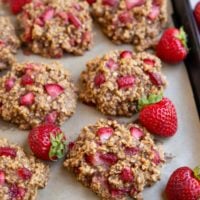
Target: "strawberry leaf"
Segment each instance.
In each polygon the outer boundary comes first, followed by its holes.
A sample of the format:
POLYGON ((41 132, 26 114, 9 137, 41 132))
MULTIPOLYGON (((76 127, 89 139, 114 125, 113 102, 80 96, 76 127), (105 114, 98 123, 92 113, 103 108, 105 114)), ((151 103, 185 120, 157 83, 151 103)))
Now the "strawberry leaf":
POLYGON ((149 105, 157 103, 161 101, 163 97, 163 94, 162 93, 157 95, 156 94, 152 94, 148 97, 149 98, 145 97, 139 100, 138 105, 138 110, 141 110, 145 107, 149 105))
POLYGON ((49 153, 49 157, 51 160, 55 160, 59 159, 63 157, 66 151, 66 144, 65 137, 63 133, 59 133, 56 135, 51 134, 50 139, 51 143, 51 147, 49 153))
POLYGON ((195 178, 199 180, 200 180, 200 166, 196 166, 198 167, 195 167, 193 171, 194 173, 195 178))
POLYGON ((182 26, 179 30, 179 33, 176 37, 180 40, 184 47, 188 50, 187 41, 187 36, 186 32, 185 32, 183 27, 182 26))

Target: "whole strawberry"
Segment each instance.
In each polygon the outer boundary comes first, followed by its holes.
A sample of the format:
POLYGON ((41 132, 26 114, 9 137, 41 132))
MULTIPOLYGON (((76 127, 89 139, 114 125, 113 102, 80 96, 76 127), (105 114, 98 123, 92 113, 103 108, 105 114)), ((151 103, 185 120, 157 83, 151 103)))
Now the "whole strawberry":
POLYGON ((30 148, 35 155, 37 157, 44 160, 56 160, 63 157, 65 153, 66 149, 66 140, 65 136, 61 130, 60 128, 53 124, 42 124, 37 127, 33 128, 30 132, 28 137, 28 141, 30 148))
POLYGON ((167 198, 167 200, 196 200, 200 199, 200 176, 199 178, 200 172, 200 168, 198 167, 193 170, 195 171, 193 171, 188 167, 183 167, 176 169, 172 174, 167 184, 165 191, 167 198))
POLYGON ((174 64, 178 63, 184 60, 186 57, 188 53, 187 42, 187 36, 183 28, 178 29, 174 28, 168 28, 163 34, 159 42, 156 47, 156 53, 159 58, 163 61, 167 63, 174 64))
POLYGON ((10 8, 13 14, 17 14, 21 12, 24 5, 31 2, 31 0, 9 0, 10 6, 10 8))
POLYGON ((194 11, 194 15, 198 26, 200 29, 200 0, 196 5, 194 11))
POLYGON ((140 110, 139 116, 139 120, 141 124, 147 128, 150 132, 160 136, 168 137, 172 136, 176 133, 177 129, 177 116, 175 107, 171 101, 167 98, 162 98, 162 96, 151 95, 148 99, 141 99, 139 103, 141 111, 140 110))

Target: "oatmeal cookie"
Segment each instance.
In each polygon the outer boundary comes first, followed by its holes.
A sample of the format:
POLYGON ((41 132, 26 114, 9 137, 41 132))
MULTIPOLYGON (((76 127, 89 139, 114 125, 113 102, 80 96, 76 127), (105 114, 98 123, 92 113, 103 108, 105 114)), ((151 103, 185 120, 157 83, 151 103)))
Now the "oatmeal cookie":
POLYGON ((14 54, 16 54, 18 47, 19 49, 20 44, 19 40, 16 35, 14 27, 11 22, 9 18, 10 17, 0 16, 0 70, 6 69, 7 68, 11 66, 15 61, 14 54))
POLYGON ((53 123, 60 124, 70 117, 74 113, 76 106, 77 93, 74 85, 71 80, 69 73, 58 63, 47 64, 43 64, 27 62, 28 63, 17 63, 13 65, 12 70, 0 79, 0 103, 1 101, 0 115, 4 120, 9 121, 18 125, 22 129, 28 129, 41 123, 45 122, 49 122, 53 123))
POLYGON ((10 144, 6 139, 0 138, 0 200, 9 200, 13 199, 18 200, 35 200, 37 195, 37 190, 46 186, 48 180, 49 172, 49 167, 38 160, 31 156, 27 157, 22 148, 14 144, 10 144))
POLYGON ((161 72, 161 61, 156 57, 150 54, 146 53, 141 53, 135 54, 130 51, 113 51, 103 56, 95 58, 87 63, 87 68, 81 75, 82 88, 80 92, 80 98, 84 103, 95 105, 102 113, 110 115, 132 116, 137 110, 139 100, 144 97, 147 97, 152 94, 157 94, 162 93, 166 85, 166 81, 164 77, 161 72))
POLYGON ((94 125, 90 125, 83 128, 77 140, 69 145, 69 151, 66 159, 64 163, 64 166, 75 174, 77 179, 87 187, 88 187, 100 197, 105 200, 126 200, 129 196, 135 199, 142 199, 142 192, 146 186, 150 186, 160 179, 160 170, 164 162, 164 155, 160 146, 156 145, 149 132, 143 127, 138 124, 134 124, 124 125, 120 124, 115 121, 105 120, 100 120, 94 125))
POLYGON ((167 23, 167 0, 96 0, 92 5, 92 13, 94 17, 100 24, 104 33, 116 43, 129 43, 133 44, 137 51, 141 51, 150 47, 154 46, 157 40, 159 35, 167 23))
POLYGON ((20 16, 19 17, 19 21, 21 29, 21 39, 24 44, 34 53, 39 54, 45 57, 51 57, 58 58, 62 57, 64 52, 72 53, 77 55, 81 55, 87 50, 91 47, 92 39, 92 20, 89 14, 89 5, 85 2, 81 2, 78 0, 46 0, 42 1, 38 0, 34 0, 25 6, 20 16))

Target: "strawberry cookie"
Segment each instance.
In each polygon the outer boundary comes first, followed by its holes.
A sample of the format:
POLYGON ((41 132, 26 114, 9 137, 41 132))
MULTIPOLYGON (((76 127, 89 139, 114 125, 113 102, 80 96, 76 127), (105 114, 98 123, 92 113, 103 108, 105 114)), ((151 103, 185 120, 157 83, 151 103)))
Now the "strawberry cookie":
POLYGON ((132 116, 134 112, 138 111, 138 102, 142 97, 147 97, 151 94, 157 94, 162 93, 166 86, 166 81, 164 77, 161 72, 161 61, 156 57, 150 54, 146 53, 140 53, 136 54, 130 51, 113 51, 103 56, 95 58, 87 63, 87 69, 82 73, 81 78, 82 84, 82 88, 80 92, 80 98, 84 103, 95 105, 102 113, 110 115, 132 116))
POLYGON ((70 117, 74 113, 76 106, 76 100, 77 96, 75 87, 71 80, 69 73, 61 67, 59 63, 43 64, 36 63, 26 62, 28 63, 17 64, 13 65, 13 69, 0 79, 0 100, 1 104, 0 115, 4 120, 9 121, 18 125, 22 129, 28 129, 37 125, 44 122, 60 124, 70 117))
POLYGON ((88 0, 89 4, 91 4, 92 9, 92 13, 95 19, 99 22, 102 27, 103 32, 116 43, 129 43, 133 44, 136 49, 140 51, 146 49, 155 45, 157 38, 163 29, 166 25, 167 21, 167 0, 98 0, 90 1, 88 0))
POLYGON ((0 16, 0 70, 6 69, 7 68, 11 66, 15 61, 14 55, 17 51, 20 45, 19 39, 17 38, 14 27, 8 17, 0 16))
POLYGON ((90 48, 92 41, 92 20, 89 14, 89 5, 85 2, 81 2, 77 0, 46 0, 42 1, 38 0, 33 0, 32 2, 24 6, 22 12, 19 17, 19 21, 21 29, 21 40, 33 53, 43 55, 41 56, 48 57, 59 58, 63 56, 64 52, 72 53, 77 55, 81 55, 90 48))
POLYGON ((137 124, 122 125, 114 121, 104 120, 100 120, 94 125, 90 125, 84 128, 78 138, 74 143, 70 143, 68 155, 64 163, 64 166, 75 174, 78 180, 88 187, 100 197, 105 200, 117 200, 121 199, 125 200, 129 197, 136 199, 142 199, 142 192, 146 186, 150 186, 160 179, 160 170, 164 162, 164 156, 161 147, 157 146, 147 130, 141 126, 137 124))
POLYGON ((48 180, 49 172, 49 167, 44 164, 38 160, 37 160, 32 156, 27 157, 22 148, 16 145, 10 143, 5 139, 0 138, 0 200, 27 200, 32 199, 30 200, 35 200, 37 196, 37 190, 46 186, 48 180))

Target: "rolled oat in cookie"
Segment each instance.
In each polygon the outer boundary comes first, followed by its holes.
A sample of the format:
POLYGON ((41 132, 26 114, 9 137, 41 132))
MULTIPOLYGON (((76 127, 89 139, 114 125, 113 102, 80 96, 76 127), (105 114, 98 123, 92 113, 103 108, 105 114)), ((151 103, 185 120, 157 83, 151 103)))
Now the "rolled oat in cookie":
POLYGON ((147 97, 152 94, 157 94, 162 93, 166 86, 166 81, 164 77, 161 72, 161 61, 155 56, 148 53, 140 53, 136 54, 130 51, 112 51, 101 57, 95 58, 87 63, 87 69, 81 74, 81 78, 82 86, 80 93, 80 99, 87 104, 91 104, 97 107, 103 114, 113 115, 132 116, 137 110, 139 100, 144 97, 147 97))
POLYGON ((49 64, 27 62, 25 63, 17 63, 13 65, 12 70, 0 79, 0 103, 1 101, 0 116, 5 120, 16 124, 22 129, 29 129, 39 124, 44 122, 60 124, 66 120, 74 113, 76 106, 77 95, 77 91, 75 87, 67 70, 61 67, 61 65, 57 62, 49 64))
POLYGON ((36 200, 37 194, 38 189, 44 188, 47 184, 49 173, 49 167, 38 160, 32 156, 27 156, 24 152, 22 148, 14 144, 9 143, 5 138, 0 138, 0 199, 3 200, 30 200, 36 200))
POLYGON ((23 10, 18 19, 20 24, 21 30, 21 39, 24 44, 35 54, 39 54, 45 57, 50 57, 59 58, 63 56, 64 52, 66 52, 78 55, 82 55, 86 50, 90 49, 92 42, 93 35, 92 34, 92 20, 89 14, 89 5, 85 2, 81 2, 78 0, 34 0, 25 6, 23 10))
POLYGON ((9 18, 10 17, 0 16, 0 70, 6 69, 11 66, 15 61, 14 53, 15 55, 18 49, 20 45, 20 42, 16 35, 14 26, 12 24, 9 18))
POLYGON ((94 1, 91 1, 92 13, 94 17, 100 24, 104 33, 116 43, 132 43, 137 50, 141 51, 150 47, 154 46, 157 41, 159 35, 163 29, 166 25, 167 21, 167 0, 98 0, 94 1))
POLYGON ((64 166, 75 174, 77 179, 84 185, 89 188, 99 196, 102 200, 125 200, 129 197, 140 200, 142 199, 142 192, 146 186, 150 186, 160 179, 160 171, 164 161, 164 155, 161 147, 155 144, 153 139, 148 131, 143 127, 138 124, 120 124, 116 121, 105 120, 101 119, 95 124, 84 127, 81 132, 76 141, 69 145, 69 151, 66 159, 64 163, 64 166))

